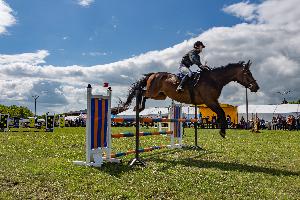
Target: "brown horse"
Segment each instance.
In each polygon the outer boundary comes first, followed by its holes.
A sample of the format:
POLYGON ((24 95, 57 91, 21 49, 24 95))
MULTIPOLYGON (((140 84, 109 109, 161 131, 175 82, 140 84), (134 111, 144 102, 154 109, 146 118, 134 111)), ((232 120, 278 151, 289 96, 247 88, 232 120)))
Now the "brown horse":
POLYGON ((207 71, 195 74, 184 87, 184 92, 176 93, 176 89, 180 82, 179 78, 175 75, 170 73, 164 72, 150 73, 145 75, 138 81, 134 83, 129 91, 129 94, 126 101, 123 105, 126 109, 131 104, 132 100, 135 96, 135 90, 143 91, 141 100, 142 106, 141 110, 145 109, 145 103, 146 99, 164 100, 168 97, 178 102, 197 105, 205 104, 218 115, 221 125, 220 135, 225 138, 227 124, 224 111, 219 104, 218 99, 221 93, 223 87, 233 80, 248 88, 253 92, 258 92, 259 87, 250 70, 250 59, 247 64, 246 62, 233 63, 207 71))

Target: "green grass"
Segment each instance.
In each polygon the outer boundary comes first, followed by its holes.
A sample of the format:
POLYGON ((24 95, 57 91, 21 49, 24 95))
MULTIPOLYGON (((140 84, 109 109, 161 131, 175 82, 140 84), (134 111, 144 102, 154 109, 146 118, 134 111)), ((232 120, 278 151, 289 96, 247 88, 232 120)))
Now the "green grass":
MULTIPOLYGON (((263 131, 257 134, 242 130, 228 130, 226 140, 220 137, 217 130, 199 130, 199 143, 206 151, 187 149, 165 149, 142 154, 141 156, 147 163, 147 167, 129 167, 128 162, 134 156, 124 157, 122 164, 106 164, 101 168, 95 168, 73 165, 72 160, 85 160, 85 128, 65 128, 56 129, 54 133, 0 133, 0 199, 300 199, 300 132, 292 131, 263 131)), ((129 138, 113 139, 114 151, 123 151, 134 147, 134 138, 129 138)), ((143 147, 168 143, 168 137, 159 136, 142 137, 141 142, 143 147)), ((193 144, 194 137, 192 128, 187 130, 183 141, 188 144, 193 144)), ((114 133, 134 130, 134 128, 113 128, 114 133)))

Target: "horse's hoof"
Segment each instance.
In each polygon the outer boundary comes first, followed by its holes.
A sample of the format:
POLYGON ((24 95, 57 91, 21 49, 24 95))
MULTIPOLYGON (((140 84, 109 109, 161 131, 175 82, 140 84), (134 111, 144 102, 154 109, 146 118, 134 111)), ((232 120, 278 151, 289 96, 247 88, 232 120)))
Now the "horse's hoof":
POLYGON ((222 138, 225 138, 226 134, 226 132, 220 131, 220 134, 222 138))

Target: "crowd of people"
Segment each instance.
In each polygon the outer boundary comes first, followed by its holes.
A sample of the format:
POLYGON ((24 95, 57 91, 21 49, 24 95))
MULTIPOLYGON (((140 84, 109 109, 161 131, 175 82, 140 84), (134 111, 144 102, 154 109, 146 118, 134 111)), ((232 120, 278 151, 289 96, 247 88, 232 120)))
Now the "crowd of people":
POLYGON ((77 118, 73 120, 70 120, 66 119, 65 124, 66 127, 85 127, 86 125, 86 120, 82 118, 77 118))
POLYGON ((266 121, 262 118, 255 117, 255 118, 250 120, 249 124, 248 125, 243 117, 242 117, 239 124, 239 128, 243 128, 244 129, 253 127, 254 122, 255 123, 259 123, 258 124, 259 129, 278 130, 291 130, 289 131, 296 130, 300 130, 300 116, 299 114, 296 118, 294 115, 288 115, 287 117, 282 115, 278 115, 276 116, 278 117, 274 116, 271 121, 266 121))
MULTIPOLYGON (((237 124, 233 123, 229 115, 227 115, 226 118, 228 126, 227 128, 250 129, 254 126, 254 122, 255 124, 256 122, 259 129, 278 130, 300 130, 300 115, 296 117, 292 115, 287 116, 287 117, 280 115, 279 114, 276 118, 275 115, 272 120, 273 121, 266 121, 262 118, 254 117, 254 119, 250 119, 249 123, 247 125, 246 121, 242 115, 240 122, 237 124)), ((212 116, 210 121, 208 117, 199 118, 198 125, 198 127, 205 128, 209 128, 216 129, 220 128, 220 124, 219 121, 216 116, 212 116)), ((76 118, 75 120, 66 120, 66 126, 73 127, 85 126, 85 120, 80 118, 76 118)), ((112 122, 112 126, 124 126, 126 127, 131 126, 135 126, 135 122, 130 122, 118 123, 112 122)), ((142 126, 151 127, 156 126, 155 123, 144 123, 140 125, 142 126)), ((185 127, 193 127, 194 123, 186 122, 188 123, 183 123, 184 128, 185 127)))

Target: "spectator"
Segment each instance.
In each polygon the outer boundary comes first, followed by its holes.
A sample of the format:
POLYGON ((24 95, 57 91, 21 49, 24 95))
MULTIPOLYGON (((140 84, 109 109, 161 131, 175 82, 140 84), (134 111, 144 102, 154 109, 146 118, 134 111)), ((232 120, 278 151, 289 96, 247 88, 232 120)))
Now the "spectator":
POLYGON ((292 125, 292 120, 293 120, 291 115, 290 114, 286 120, 287 127, 290 132, 293 128, 292 125))
POLYGON ((245 120, 243 116, 242 115, 240 122, 240 127, 244 129, 246 128, 245 125, 245 120))
POLYGON ((276 117, 273 117, 272 122, 272 129, 275 130, 277 129, 277 121, 276 117))
POLYGON ((282 128, 282 117, 279 115, 278 114, 276 121, 277 119, 276 124, 276 128, 279 130, 283 129, 282 128))
POLYGON ((229 129, 231 126, 231 118, 228 114, 226 118, 228 127, 229 129))
POLYGON ((282 119, 281 124, 282 122, 282 128, 283 130, 287 130, 288 126, 287 128, 287 120, 285 116, 283 116, 282 119))
POLYGON ((292 130, 296 130, 296 119, 292 114, 292 130))
POLYGON ((265 121, 263 118, 260 120, 260 127, 261 129, 265 129, 266 128, 265 121))
POLYGON ((296 129, 297 131, 300 130, 300 115, 298 115, 296 122, 296 129))
POLYGON ((216 116, 213 115, 212 118, 212 122, 211 120, 212 126, 213 129, 216 128, 217 120, 216 116))

